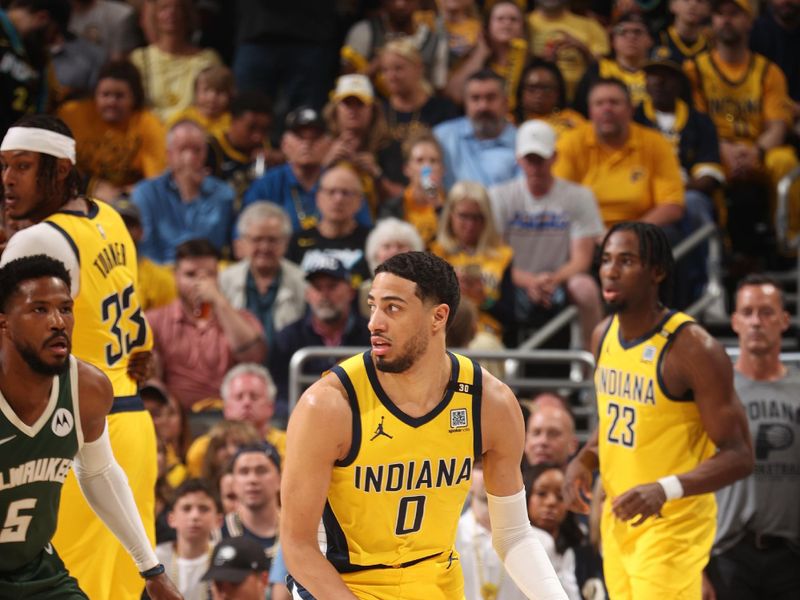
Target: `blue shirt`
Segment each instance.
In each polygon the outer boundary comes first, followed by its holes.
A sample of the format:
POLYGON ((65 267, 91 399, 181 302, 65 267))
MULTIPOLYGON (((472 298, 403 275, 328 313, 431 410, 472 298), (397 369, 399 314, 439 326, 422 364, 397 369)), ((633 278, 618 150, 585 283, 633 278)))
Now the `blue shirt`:
POLYGON ((462 117, 441 123, 432 130, 444 151, 444 186, 449 190, 456 182, 464 180, 477 182, 487 187, 504 182, 515 177, 520 172, 516 161, 515 152, 516 128, 510 124, 506 125, 499 137, 492 139, 479 139, 474 135, 472 124, 468 117, 462 117))
POLYGON ((163 175, 142 181, 133 188, 132 200, 140 210, 144 236, 138 247, 140 254, 158 263, 174 263, 176 246, 189 239, 206 238, 221 252, 229 248, 234 221, 234 191, 226 182, 211 176, 206 176, 202 182, 198 196, 190 202, 182 201, 177 187, 171 175, 171 170, 163 175))
MULTIPOLYGON (((270 169, 260 178, 252 183, 243 196, 243 208, 256 201, 270 201, 282 207, 289 215, 294 231, 309 229, 317 224, 319 217, 316 201, 316 195, 319 188, 319 179, 310 190, 305 190, 292 171, 291 167, 288 163, 270 169)), ((361 224, 370 227, 372 220, 366 198, 356 216, 356 220, 361 224)))

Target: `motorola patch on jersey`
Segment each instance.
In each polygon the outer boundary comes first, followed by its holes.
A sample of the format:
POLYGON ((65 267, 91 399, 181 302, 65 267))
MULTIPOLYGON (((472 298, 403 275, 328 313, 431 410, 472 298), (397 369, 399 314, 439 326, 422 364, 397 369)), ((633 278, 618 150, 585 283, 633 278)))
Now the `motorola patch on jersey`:
POLYGON ((74 426, 74 421, 73 416, 66 408, 58 408, 55 412, 52 419, 51 427, 54 434, 59 437, 64 437, 70 433, 74 426))

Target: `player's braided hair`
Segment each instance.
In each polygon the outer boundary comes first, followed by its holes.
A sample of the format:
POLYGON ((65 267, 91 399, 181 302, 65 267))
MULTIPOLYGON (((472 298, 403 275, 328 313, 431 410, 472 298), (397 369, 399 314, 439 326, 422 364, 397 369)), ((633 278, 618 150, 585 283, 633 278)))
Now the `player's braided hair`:
POLYGON ((661 227, 648 223, 637 221, 628 221, 618 223, 611 227, 603 240, 602 247, 604 249, 608 240, 613 233, 620 231, 629 231, 634 233, 639 241, 639 254, 644 265, 661 269, 665 277, 659 286, 658 295, 660 302, 666 302, 672 293, 675 264, 671 246, 666 235, 661 227))
POLYGON ((55 277, 63 281, 69 290, 71 283, 71 278, 64 264, 60 261, 45 255, 38 255, 28 256, 13 260, 0 268, 0 312, 5 313, 9 299, 16 293, 20 284, 25 281, 48 277, 55 277))
MULTIPOLYGON (((73 165, 61 189, 57 178, 57 164, 58 158, 41 152, 37 172, 37 183, 40 189, 48 198, 61 195, 62 204, 82 193, 83 189, 82 179, 75 166, 73 165)), ((36 114, 22 117, 14 123, 13 127, 23 127, 43 129, 61 134, 74 139, 74 135, 68 126, 59 118, 51 115, 36 114)))
POLYGON ((428 252, 415 251, 398 254, 388 259, 375 269, 375 275, 386 272, 416 283, 416 295, 424 302, 430 300, 437 304, 443 303, 448 305, 450 309, 447 322, 447 328, 451 325, 460 301, 460 287, 453 267, 446 261, 428 252))

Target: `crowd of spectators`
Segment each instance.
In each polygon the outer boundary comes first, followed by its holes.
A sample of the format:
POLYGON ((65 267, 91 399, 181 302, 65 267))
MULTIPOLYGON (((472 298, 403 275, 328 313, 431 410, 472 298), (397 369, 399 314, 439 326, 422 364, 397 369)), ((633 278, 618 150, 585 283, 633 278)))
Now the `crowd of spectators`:
MULTIPOLYGON (((784 264, 786 251, 776 245, 777 181, 796 168, 800 114, 800 4, 799 0, 685 0, 590 2, 559 0, 295 0, 290 3, 205 0, 1 0, 0 21, 0 138, 20 116, 39 111, 59 115, 77 140, 77 164, 87 194, 118 209, 138 246, 140 296, 155 339, 155 379, 141 390, 160 437, 161 560, 180 567, 186 598, 205 597, 210 584, 199 581, 208 563, 211 531, 252 538, 266 550, 268 559, 248 582, 263 595, 267 570, 274 599, 284 597, 276 526, 284 428, 290 411, 289 361, 304 346, 368 346, 366 294, 376 265, 400 251, 428 249, 456 268, 464 300, 452 336, 459 347, 510 348, 568 304, 577 306, 582 337, 574 345, 589 349, 591 332, 603 314, 594 269, 596 245, 610 225, 631 219, 663 226, 673 246, 705 223, 716 222, 724 236, 728 269, 735 276, 784 264)), ((603 598, 600 572, 586 527, 568 515, 558 494, 560 471, 578 446, 568 404, 552 393, 534 401, 525 453, 530 516, 571 598, 603 598)), ((459 546, 467 576, 467 597, 518 598, 490 546, 485 488, 476 468, 471 502, 459 529, 459 546)), ((699 296, 706 280, 702 246, 680 266, 674 307, 685 307, 699 296)), ((800 233, 800 184, 790 187, 786 234, 800 233)), ((317 376, 334 364, 333 358, 306 361, 303 373, 317 376)), ((24 223, 3 222, 1 245, 24 223)))

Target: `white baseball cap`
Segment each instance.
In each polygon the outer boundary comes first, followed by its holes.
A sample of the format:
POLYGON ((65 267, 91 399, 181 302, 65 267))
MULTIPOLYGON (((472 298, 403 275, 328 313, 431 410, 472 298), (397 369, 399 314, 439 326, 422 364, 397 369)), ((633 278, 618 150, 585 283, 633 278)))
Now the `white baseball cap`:
POLYGON ((373 88, 368 77, 360 74, 349 74, 338 77, 337 84, 335 90, 332 95, 332 100, 338 102, 348 97, 356 97, 366 104, 371 104, 374 99, 374 95, 373 88))
POLYGON ((547 122, 540 120, 530 120, 523 123, 518 129, 516 139, 516 157, 521 158, 530 154, 535 154, 545 159, 551 158, 555 152, 556 138, 556 134, 554 130, 547 122))

